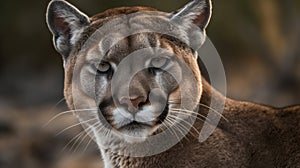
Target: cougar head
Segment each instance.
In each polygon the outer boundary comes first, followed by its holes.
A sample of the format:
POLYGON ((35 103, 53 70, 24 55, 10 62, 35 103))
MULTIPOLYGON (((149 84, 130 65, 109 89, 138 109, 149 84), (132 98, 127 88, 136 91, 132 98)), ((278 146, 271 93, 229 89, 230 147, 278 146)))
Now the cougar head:
MULTIPOLYGON (((56 49, 63 57, 65 73, 65 95, 68 105, 75 113, 87 131, 100 143, 104 143, 103 136, 117 137, 122 141, 131 143, 144 141, 150 137, 156 135, 189 118, 195 114, 202 93, 201 76, 197 62, 197 49, 201 47, 205 39, 205 29, 210 19, 211 13, 211 0, 194 0, 178 11, 168 13, 145 7, 128 7, 111 9, 91 17, 89 17, 64 0, 55 0, 50 2, 47 13, 47 23, 54 37, 54 45, 56 49)), ((112 144, 111 140, 106 142, 112 144)))

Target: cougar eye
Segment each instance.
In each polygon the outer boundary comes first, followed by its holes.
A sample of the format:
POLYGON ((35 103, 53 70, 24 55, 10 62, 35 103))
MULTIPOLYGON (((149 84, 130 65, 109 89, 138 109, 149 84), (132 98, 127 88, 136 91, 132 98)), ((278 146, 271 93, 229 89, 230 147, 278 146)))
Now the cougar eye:
POLYGON ((111 66, 109 63, 105 62, 102 62, 98 65, 97 70, 97 72, 100 73, 107 73, 109 70, 110 72, 111 66))
POLYGON ((163 57, 159 57, 155 58, 151 60, 151 64, 150 64, 152 68, 161 69, 165 67, 168 63, 169 60, 167 58, 163 57))

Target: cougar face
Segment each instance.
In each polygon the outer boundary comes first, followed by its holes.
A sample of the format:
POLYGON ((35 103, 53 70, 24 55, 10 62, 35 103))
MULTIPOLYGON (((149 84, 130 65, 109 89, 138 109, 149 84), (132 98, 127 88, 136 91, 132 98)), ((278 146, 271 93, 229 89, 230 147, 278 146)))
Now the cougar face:
POLYGON ((191 117, 198 106, 202 91, 201 84, 201 77, 197 61, 197 55, 195 51, 201 46, 205 39, 205 29, 210 17, 210 1, 194 1, 178 12, 166 13, 143 7, 119 8, 106 11, 90 18, 65 1, 55 0, 49 4, 47 15, 48 25, 54 36, 54 43, 57 50, 63 56, 65 71, 65 95, 69 106, 75 113, 81 121, 87 132, 101 142, 104 131, 105 136, 115 136, 130 143, 138 141, 142 141, 171 127, 176 123, 191 117))

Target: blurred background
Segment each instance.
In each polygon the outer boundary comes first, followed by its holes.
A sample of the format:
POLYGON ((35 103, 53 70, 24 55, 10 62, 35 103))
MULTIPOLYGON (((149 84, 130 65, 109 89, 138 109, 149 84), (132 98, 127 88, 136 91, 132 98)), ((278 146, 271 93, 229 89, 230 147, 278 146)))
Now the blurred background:
MULTIPOLYGON (((44 128, 41 127, 55 115, 67 110, 63 97, 63 71, 61 57, 54 49, 52 43, 52 37, 46 26, 45 17, 46 8, 49 1, 28 0, 24 1, 11 0, 1 2, 0 9, 0 17, 2 26, 0 26, 0 135, 0 168, 63 168, 67 167, 78 168, 92 168, 101 167, 100 155, 95 145, 82 132, 80 126, 75 126, 61 133, 66 128, 77 123, 76 119, 69 113, 60 116, 44 128)), ((214 0, 214 13, 207 33, 217 49, 223 61, 227 78, 228 97, 240 100, 245 100, 280 107, 300 103, 300 0, 295 0, 214 0)), ((68 0, 81 10, 91 16, 106 9, 122 6, 133 6, 138 5, 154 7, 166 11, 171 11, 182 7, 188 0, 95 0, 68 0)))

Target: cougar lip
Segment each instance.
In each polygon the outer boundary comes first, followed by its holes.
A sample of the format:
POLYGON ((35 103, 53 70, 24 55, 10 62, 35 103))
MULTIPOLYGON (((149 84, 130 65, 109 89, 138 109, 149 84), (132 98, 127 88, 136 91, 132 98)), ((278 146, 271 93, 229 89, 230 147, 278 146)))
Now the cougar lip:
POLYGON ((118 130, 123 136, 127 142, 141 142, 147 139, 147 138, 150 134, 152 128, 153 130, 153 126, 147 124, 141 123, 134 121, 132 121, 132 122, 119 128, 118 130))
POLYGON ((149 121, 148 123, 144 122, 140 122, 135 120, 130 120, 132 121, 128 120, 130 121, 124 122, 120 125, 119 125, 118 129, 124 129, 128 128, 132 130, 132 129, 136 128, 151 127, 152 127, 151 123, 149 121))
POLYGON ((123 126, 120 128, 121 130, 124 129, 128 130, 132 130, 132 131, 136 129, 151 128, 152 126, 148 124, 142 123, 136 121, 132 121, 132 122, 128 124, 123 126))

